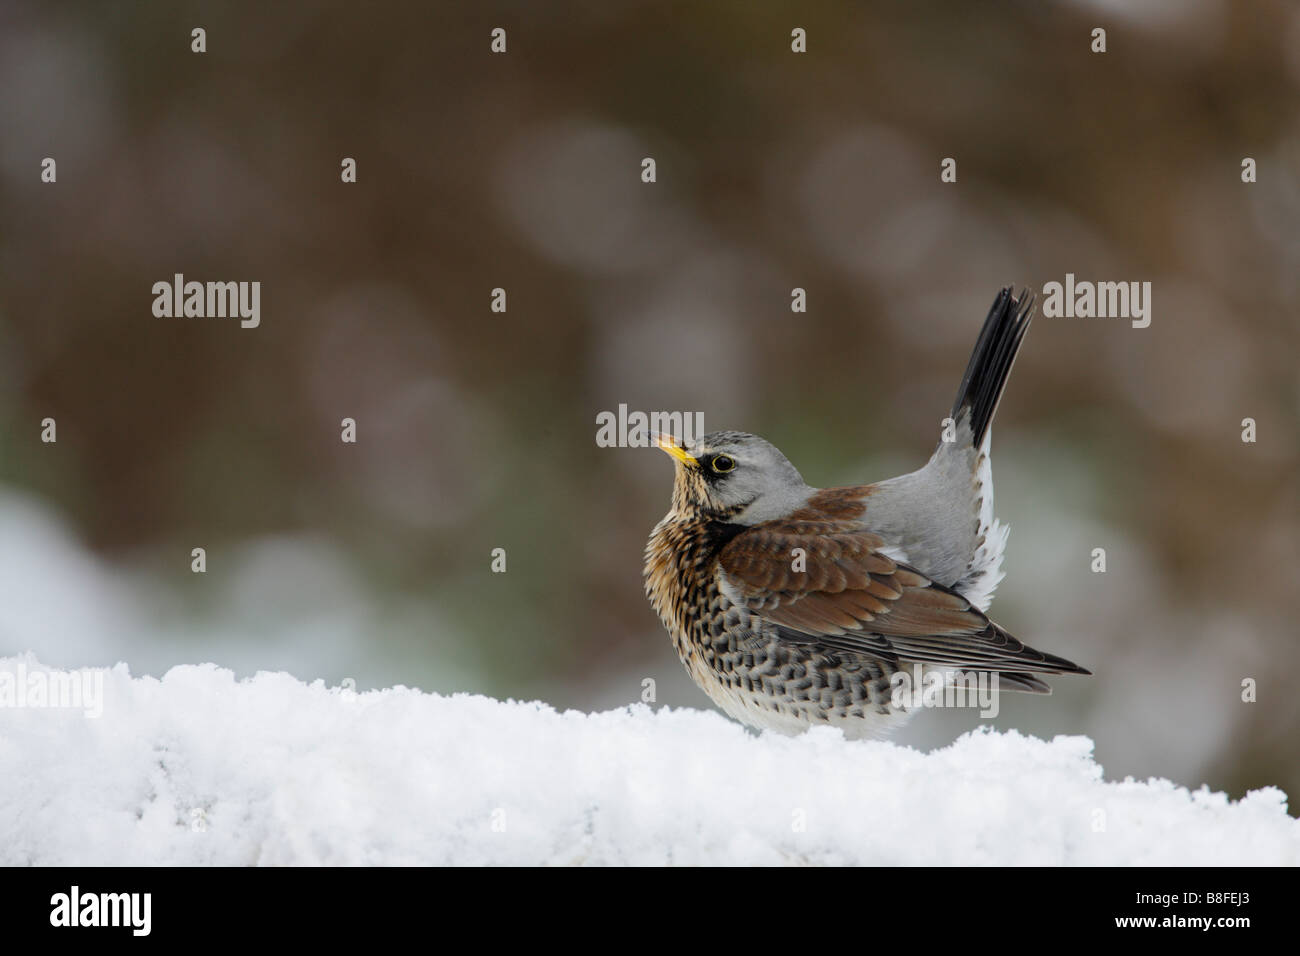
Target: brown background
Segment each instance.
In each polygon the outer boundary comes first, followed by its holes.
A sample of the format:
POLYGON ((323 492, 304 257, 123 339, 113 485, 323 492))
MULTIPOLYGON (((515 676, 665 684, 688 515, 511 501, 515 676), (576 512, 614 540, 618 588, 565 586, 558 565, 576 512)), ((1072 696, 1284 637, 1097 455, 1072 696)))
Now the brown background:
MULTIPOLYGON (((668 502, 671 464, 655 451, 597 449, 595 414, 617 408, 702 410, 707 427, 752 430, 774 441, 819 486, 873 480, 917 467, 929 453, 986 309, 999 285, 1080 279, 1152 281, 1154 321, 1037 319, 994 429, 999 515, 1014 528, 994 617, 1026 641, 1092 667, 1095 678, 1057 681, 1054 698, 1008 700, 996 726, 1092 736, 1109 775, 1163 775, 1232 792, 1274 783, 1300 794, 1297 610, 1297 293, 1300 286, 1300 9, 1285 2, 1158 2, 1126 16, 1104 3, 735 3, 458 4, 6 4, 0 11, 0 481, 0 654, 29 649, 51 665, 130 663, 137 674, 195 660, 373 685, 468 690, 589 709, 635 700, 654 677, 660 702, 703 707, 640 593, 641 546, 668 502), (202 280, 261 280, 263 323, 152 317, 152 284, 178 272, 202 280), (359 444, 340 444, 338 421, 359 421, 359 444), (488 53, 494 26, 508 29, 508 54, 488 53), (1107 27, 1109 53, 1089 52, 1092 27, 1107 27), (358 159, 359 183, 339 182, 342 157, 358 159), (808 314, 789 312, 792 287, 808 289, 808 314), (508 573, 489 573, 491 548, 507 548, 508 573), (58 444, 38 441, 44 416, 58 419, 58 444), (208 549, 208 574, 189 573, 194 546, 208 549), (208 53, 190 53, 191 27, 206 27, 208 53), (790 53, 792 27, 808 30, 808 54, 790 53), (44 156, 57 158, 58 184, 38 181, 44 156), (1242 157, 1259 161, 1259 183, 1240 182, 1242 157), (940 183, 939 161, 957 158, 958 183, 940 183), (1089 572, 1092 548, 1107 548, 1108 573, 1089 572), (1242 679, 1258 679, 1258 704, 1240 703, 1242 679), (508 289, 509 312, 488 311, 495 286, 508 289), (658 183, 639 181, 643 156, 657 159, 658 183), (1258 421, 1258 444, 1240 442, 1245 416, 1258 421)), ((900 739, 939 745, 977 722, 970 713, 923 715, 900 739)))

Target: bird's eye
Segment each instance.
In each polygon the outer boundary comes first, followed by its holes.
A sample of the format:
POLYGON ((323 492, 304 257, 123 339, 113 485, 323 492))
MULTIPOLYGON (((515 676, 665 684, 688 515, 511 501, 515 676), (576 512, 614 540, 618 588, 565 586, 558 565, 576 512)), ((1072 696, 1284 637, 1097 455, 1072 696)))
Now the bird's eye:
POLYGON ((725 455, 717 455, 712 459, 711 466, 714 472, 719 473, 726 473, 731 471, 735 468, 736 464, 735 460, 729 456, 725 455))

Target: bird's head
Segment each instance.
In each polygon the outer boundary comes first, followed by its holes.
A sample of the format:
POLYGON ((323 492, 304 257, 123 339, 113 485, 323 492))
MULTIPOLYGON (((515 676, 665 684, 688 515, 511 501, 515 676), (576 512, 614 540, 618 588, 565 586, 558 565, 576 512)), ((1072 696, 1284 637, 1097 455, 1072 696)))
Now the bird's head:
POLYGON ((675 481, 673 493, 673 511, 680 516, 720 519, 739 524, 751 525, 787 515, 805 504, 814 490, 807 485, 798 471, 778 449, 763 439, 743 432, 725 431, 709 434, 694 442, 684 443, 669 435, 657 435, 656 445, 675 460, 675 481))

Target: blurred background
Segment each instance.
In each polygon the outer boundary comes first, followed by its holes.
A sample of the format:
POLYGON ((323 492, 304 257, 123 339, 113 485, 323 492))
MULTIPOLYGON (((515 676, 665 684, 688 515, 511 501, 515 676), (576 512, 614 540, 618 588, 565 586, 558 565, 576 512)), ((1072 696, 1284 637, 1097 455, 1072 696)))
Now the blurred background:
MULTIPOLYGON (((282 668, 303 679, 542 699, 560 708, 603 709, 635 701, 653 678, 659 705, 711 706, 687 678, 641 591, 642 546, 668 505, 672 462, 655 450, 597 448, 596 414, 618 408, 702 411, 706 428, 756 431, 783 449, 815 486, 868 482, 919 467, 929 455, 988 307, 1000 286, 1078 279, 1153 282, 1153 320, 1037 318, 993 430, 999 515, 1013 530, 993 617, 1025 641, 1091 667, 1094 678, 1056 680, 1052 699, 1008 695, 995 727, 1092 736, 1109 777, 1160 775, 1233 793, 1276 783, 1300 802, 1297 481, 1297 304, 1300 300, 1300 6, 1286 2, 771 3, 363 4, 44 3, 0 1, 0 655, 30 650, 50 666, 130 664, 133 673, 160 675, 174 664, 213 661, 243 674, 282 668), (188 279, 261 281, 261 323, 153 317, 151 286, 180 272, 188 279), (489 53, 491 28, 507 30, 507 54, 489 53), (342 158, 357 159, 358 183, 340 183, 342 158), (942 158, 957 159, 958 182, 940 183, 942 158), (42 158, 57 159, 57 184, 40 182, 42 158), (357 444, 340 442, 342 418, 357 419, 357 444), (1090 52, 1092 28, 1107 29, 1107 53, 1090 52), (792 288, 807 289, 807 313, 790 312, 792 288), (191 573, 192 548, 207 549, 207 573, 191 573), (1242 158, 1257 160, 1258 183, 1242 184, 1242 158), (192 28, 207 30, 207 53, 190 52, 192 28), (657 160, 657 183, 641 183, 642 158, 657 160), (507 573, 491 573, 491 549, 506 549, 507 573), (57 420, 57 444, 40 441, 43 418, 57 420), (794 27, 807 30, 807 54, 790 51, 794 27), (507 290, 507 313, 489 310, 494 287, 507 290), (1242 703, 1242 680, 1258 681, 1257 703, 1242 703), (1244 417, 1257 421, 1258 442, 1241 442, 1244 417), (1096 547, 1107 549, 1107 573, 1090 571, 1096 547)), ((898 740, 938 747, 979 722, 966 710, 919 716, 898 740)))

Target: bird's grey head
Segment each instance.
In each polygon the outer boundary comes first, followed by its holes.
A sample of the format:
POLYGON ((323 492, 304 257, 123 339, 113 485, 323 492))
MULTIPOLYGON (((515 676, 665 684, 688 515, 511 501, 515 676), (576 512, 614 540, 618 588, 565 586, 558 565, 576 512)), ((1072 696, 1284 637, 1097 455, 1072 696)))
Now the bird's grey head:
POLYGON ((803 506, 815 489, 809 487, 797 470, 777 448, 762 438, 744 432, 724 431, 710 434, 684 445, 672 436, 660 435, 656 445, 675 459, 676 469, 672 509, 679 514, 723 519, 733 523, 752 525, 785 516, 803 506))

